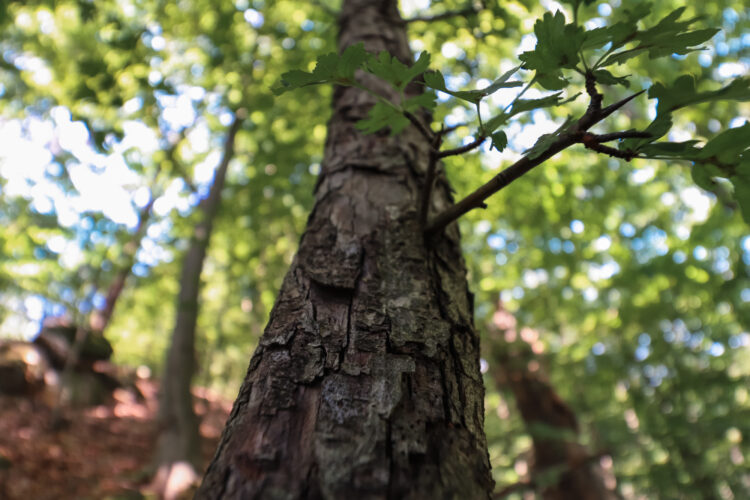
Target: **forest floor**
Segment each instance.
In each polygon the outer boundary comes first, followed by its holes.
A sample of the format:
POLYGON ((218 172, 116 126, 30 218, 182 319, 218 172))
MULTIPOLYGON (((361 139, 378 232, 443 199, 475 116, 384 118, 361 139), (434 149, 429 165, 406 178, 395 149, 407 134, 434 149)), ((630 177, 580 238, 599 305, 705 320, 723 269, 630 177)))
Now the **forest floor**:
MULTIPOLYGON (((0 396, 0 500, 123 499, 154 498, 148 492, 148 484, 151 478, 149 468, 153 456, 156 439, 157 384, 153 381, 139 380, 136 384, 143 398, 137 398, 132 391, 117 389, 109 403, 89 408, 69 410, 65 414, 68 423, 60 430, 51 430, 52 410, 41 401, 20 397, 0 396)), ((194 390, 196 398, 195 408, 202 420, 201 429, 203 440, 204 466, 210 461, 231 408, 231 402, 201 388, 194 390)))

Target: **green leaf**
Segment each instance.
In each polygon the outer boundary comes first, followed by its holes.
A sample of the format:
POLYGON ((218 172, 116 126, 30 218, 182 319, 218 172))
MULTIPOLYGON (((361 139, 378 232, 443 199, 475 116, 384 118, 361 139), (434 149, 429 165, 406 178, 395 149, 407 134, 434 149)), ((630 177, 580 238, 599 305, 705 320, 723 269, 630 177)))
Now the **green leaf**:
POLYGON ((696 156, 700 150, 693 146, 700 141, 694 140, 679 142, 656 142, 642 146, 638 150, 639 153, 647 156, 669 156, 679 158, 691 158, 696 156))
POLYGON ((594 70, 593 73, 596 81, 602 84, 607 85, 622 85, 627 88, 628 88, 630 84, 627 77, 618 77, 614 75, 610 72, 604 69, 594 70))
POLYGON ((282 80, 280 85, 272 89, 273 93, 278 96, 288 91, 311 85, 327 83, 337 83, 343 85, 354 83, 354 74, 356 70, 362 67, 368 56, 363 43, 358 43, 347 48, 341 56, 335 53, 329 53, 318 57, 316 66, 312 72, 306 72, 299 70, 293 70, 282 74, 282 80))
POLYGON ((741 155, 747 151, 750 147, 750 122, 746 122, 740 127, 732 128, 725 131, 711 139, 700 151, 697 158, 704 159, 715 158, 720 163, 739 163, 741 155))
POLYGON ((564 14, 558 10, 554 15, 548 12, 535 23, 534 29, 537 39, 535 50, 522 53, 519 57, 524 63, 524 68, 535 70, 542 74, 557 73, 560 68, 575 68, 579 62, 578 53, 585 39, 585 33, 583 29, 573 24, 566 24, 564 14))
POLYGON ((557 92, 557 93, 537 99, 520 99, 516 100, 512 107, 511 112, 512 115, 531 110, 554 106, 569 102, 577 98, 581 94, 577 94, 570 98, 565 100, 561 100, 560 96, 562 92, 557 92))
POLYGON ((403 85, 402 89, 406 87, 413 79, 425 72, 428 68, 430 63, 431 57, 428 52, 422 52, 417 60, 413 66, 407 70, 404 80, 405 82, 403 85))
MULTIPOLYGON (((656 25, 649 29, 633 33, 630 29, 635 27, 635 23, 626 22, 620 29, 620 40, 611 40, 613 44, 612 49, 617 49, 629 41, 638 42, 638 46, 612 54, 597 67, 608 66, 614 64, 621 64, 631 58, 647 52, 650 59, 676 54, 683 55, 696 50, 700 50, 699 45, 713 37, 720 30, 714 29, 703 29, 690 31, 690 27, 701 18, 697 17, 684 21, 678 21, 686 7, 680 7, 661 19, 656 25)), ((611 31, 593 34, 593 40, 598 43, 606 39, 608 35, 613 35, 611 31)), ((642 14, 642 9, 637 15, 642 14)))
POLYGON ((734 196, 738 203, 742 216, 746 223, 750 224, 750 176, 732 176, 730 179, 734 188, 734 196))
POLYGON ((425 84, 429 87, 449 94, 460 99, 476 104, 483 98, 495 92, 501 88, 509 88, 521 86, 524 83, 519 81, 507 82, 508 78, 520 68, 518 67, 507 72, 488 86, 482 89, 467 91, 453 91, 446 88, 443 75, 438 71, 430 71, 425 73, 424 78, 425 84))
POLYGON ((662 115, 658 115, 644 131, 650 134, 649 138, 628 139, 620 142, 618 148, 622 151, 634 151, 639 152, 642 147, 655 141, 666 134, 672 126, 671 114, 666 114, 662 115))
POLYGON ((368 54, 364 48, 364 44, 361 42, 347 47, 343 53, 337 66, 337 73, 341 78, 353 80, 354 76, 356 70, 362 67, 368 56, 368 54))
POLYGON ((669 88, 661 83, 657 83, 650 87, 648 93, 649 98, 655 98, 659 100, 656 114, 668 113, 687 105, 718 100, 729 100, 746 101, 750 100, 750 78, 738 78, 725 87, 715 91, 697 92, 695 78, 690 75, 681 75, 669 88))
POLYGON ((483 132, 486 134, 491 134, 510 119, 514 115, 502 112, 498 115, 493 117, 485 122, 484 121, 483 128, 483 132))
POLYGON ((403 104, 404 111, 414 112, 420 108, 424 108, 428 110, 434 110, 436 103, 435 101, 436 97, 434 93, 430 91, 427 91, 417 96, 406 99, 403 104))
POLYGON ((568 84, 568 80, 562 76, 562 72, 557 72, 548 74, 544 74, 537 72, 535 76, 536 80, 544 89, 549 90, 560 90, 565 88, 568 84))
POLYGON ((508 88, 517 87, 523 85, 523 82, 517 81, 512 82, 508 82, 511 76, 512 76, 522 67, 519 65, 506 72, 493 82, 493 83, 481 90, 486 95, 490 95, 502 88, 508 88))
POLYGON ((388 127, 391 129, 391 135, 395 135, 403 131, 410 122, 401 111, 390 104, 379 100, 370 110, 368 118, 358 121, 355 126, 364 133, 368 134, 377 132, 388 127))
POLYGON ((408 67, 395 57, 391 56, 388 52, 382 51, 377 57, 371 56, 367 59, 366 69, 370 72, 386 81, 396 88, 402 90, 415 78, 426 70, 430 62, 430 54, 424 51, 412 67, 408 67))
POLYGON ((531 110, 560 105, 571 101, 577 98, 581 94, 577 94, 567 99, 561 100, 560 96, 562 92, 557 93, 537 99, 517 99, 509 112, 503 112, 496 116, 488 120, 484 123, 483 130, 485 134, 490 134, 506 122, 514 115, 531 110))
POLYGON ((628 2, 629 7, 621 10, 618 14, 622 14, 625 19, 610 26, 595 29, 586 32, 582 49, 599 48, 611 43, 610 50, 615 50, 621 47, 628 42, 634 39, 638 32, 637 23, 651 12, 652 8, 652 4, 647 2, 628 2))
POLYGON ((713 191, 714 189, 715 182, 713 178, 721 175, 720 171, 711 165, 705 164, 700 164, 696 163, 691 168, 691 176, 696 185, 708 191, 713 191))
POLYGON ((494 133, 490 136, 492 141, 490 149, 495 148, 498 152, 502 152, 506 147, 508 142, 507 135, 502 131, 494 133))
POLYGON ((534 145, 534 146, 525 152, 524 155, 530 159, 535 159, 544 153, 548 148, 551 145, 557 140, 558 136, 565 132, 570 127, 573 122, 572 117, 568 117, 562 125, 552 133, 541 135, 534 145))

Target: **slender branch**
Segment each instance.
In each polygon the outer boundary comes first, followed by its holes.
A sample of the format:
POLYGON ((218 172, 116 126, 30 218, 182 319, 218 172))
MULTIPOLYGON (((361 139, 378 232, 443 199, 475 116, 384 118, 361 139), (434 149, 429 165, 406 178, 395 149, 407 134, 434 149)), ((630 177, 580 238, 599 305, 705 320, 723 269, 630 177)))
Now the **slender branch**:
POLYGON ((427 141, 431 144, 435 141, 435 134, 424 125, 415 115, 408 111, 403 110, 403 114, 415 126, 427 141))
MULTIPOLYGON (((645 91, 636 93, 602 109, 601 104, 601 95, 596 91, 593 78, 587 78, 587 90, 591 96, 591 102, 586 112, 568 132, 562 134, 541 154, 533 158, 525 156, 498 174, 485 184, 479 187, 473 192, 435 217, 426 227, 427 236, 433 235, 458 218, 473 209, 486 206, 484 202, 488 197, 499 191, 521 176, 561 151, 576 143, 588 142, 587 146, 592 145, 602 152, 605 147, 590 139, 595 135, 586 133, 587 129, 599 122, 645 91)), ((607 148, 606 155, 615 152, 623 157, 621 152, 612 148, 607 148)), ((632 158, 633 154, 628 154, 628 158, 632 158)))
POLYGON ((509 167, 502 171, 486 183, 457 203, 448 208, 429 223, 426 229, 428 235, 434 234, 461 216, 473 209, 485 206, 484 202, 488 197, 507 186, 512 182, 559 152, 576 143, 578 138, 575 134, 563 134, 540 155, 532 159, 525 156, 509 167))
POLYGON ((597 142, 584 140, 583 142, 584 146, 588 149, 614 157, 623 159, 629 162, 634 156, 634 152, 631 150, 621 150, 603 145, 597 142))
POLYGON ((642 90, 616 102, 606 107, 601 110, 601 117, 598 122, 607 117, 620 108, 635 98, 642 94, 646 92, 647 88, 642 90))
POLYGON ((456 125, 442 128, 438 133, 439 135, 443 137, 452 132, 463 126, 467 126, 469 124, 465 123, 461 123, 456 125))
POLYGON ((486 136, 480 135, 472 142, 466 145, 459 147, 438 152, 438 158, 442 158, 450 156, 459 155, 470 151, 480 146, 487 138, 486 136))
POLYGON ((632 160, 637 154, 631 150, 622 150, 602 145, 601 143, 626 138, 648 138, 652 136, 650 133, 643 131, 623 131, 607 134, 598 135, 596 134, 584 133, 580 142, 582 142, 586 148, 595 151, 614 157, 624 159, 628 161, 632 160))

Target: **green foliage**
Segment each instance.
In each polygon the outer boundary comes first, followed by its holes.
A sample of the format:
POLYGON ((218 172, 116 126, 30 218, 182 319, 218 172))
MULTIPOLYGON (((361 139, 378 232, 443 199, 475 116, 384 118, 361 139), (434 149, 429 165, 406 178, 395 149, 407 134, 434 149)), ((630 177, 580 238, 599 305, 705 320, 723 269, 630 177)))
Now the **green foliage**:
POLYGON ((567 80, 563 77, 562 68, 575 69, 579 63, 579 52, 585 39, 585 30, 573 24, 566 24, 564 14, 559 11, 554 14, 546 13, 534 26, 534 31, 537 37, 535 50, 522 53, 519 57, 524 63, 524 68, 536 71, 536 76, 541 85, 549 90, 556 90, 564 88, 567 84, 567 80))
MULTIPOLYGON (((516 115, 540 109, 561 106, 575 100, 579 93, 563 100, 562 91, 571 85, 569 71, 582 75, 586 81, 585 87, 592 101, 601 98, 594 95, 596 84, 629 86, 631 76, 616 76, 604 67, 625 62, 644 53, 653 59, 675 54, 684 55, 700 49, 700 45, 714 36, 718 29, 692 29, 700 15, 680 22, 686 7, 674 9, 651 28, 640 30, 637 24, 654 10, 650 3, 639 3, 622 8, 622 20, 609 26, 587 30, 575 23, 567 23, 563 12, 545 13, 534 25, 536 47, 519 55, 522 64, 505 72, 488 85, 478 90, 451 90, 446 86, 443 74, 436 70, 427 71, 431 58, 429 53, 423 52, 411 67, 383 51, 377 56, 367 54, 362 43, 347 48, 340 56, 330 53, 320 57, 312 73, 295 70, 283 74, 281 85, 273 90, 278 95, 301 87, 326 83, 357 87, 372 93, 378 100, 367 117, 356 125, 364 133, 374 133, 389 127, 391 134, 398 134, 408 126, 421 108, 431 112, 435 109, 434 95, 430 92, 408 98, 403 97, 407 85, 421 75, 425 86, 475 106, 479 123, 477 136, 491 138, 491 149, 503 150, 508 143, 507 133, 498 130, 516 115), (534 71, 533 78, 502 111, 484 122, 480 117, 481 102, 501 90, 524 86, 523 81, 509 81, 521 68, 534 71), (355 73, 360 69, 387 82, 400 98, 390 100, 373 92, 358 82, 355 73), (520 98, 535 83, 545 90, 560 90, 550 95, 532 99, 520 98), (591 51, 601 52, 594 63, 590 64, 591 51)), ((648 97, 658 100, 657 117, 643 132, 649 136, 619 141, 619 149, 625 159, 637 157, 664 158, 709 162, 712 154, 695 155, 694 141, 667 145, 653 143, 668 133, 673 123, 670 113, 684 107, 718 100, 746 101, 750 95, 749 79, 739 78, 719 90, 698 93, 694 76, 682 75, 669 87, 657 82, 649 88, 648 97)), ((526 154, 529 161, 538 158, 564 133, 572 133, 571 123, 567 120, 555 133, 542 135, 526 154)), ((736 193, 744 190, 743 177, 733 175, 733 168, 726 168, 726 177, 733 176, 736 193)), ((701 186, 706 186, 711 173, 693 169, 693 176, 701 186)), ((737 136, 739 151, 745 151, 750 140, 741 131, 737 136)), ((576 15, 582 2, 572 2, 576 15)), ((591 149, 606 151, 594 144, 591 149)))
POLYGON ((476 105, 484 98, 496 92, 502 88, 510 88, 522 86, 524 82, 516 81, 507 81, 520 69, 520 65, 503 74, 491 84, 483 89, 470 91, 452 91, 446 88, 443 75, 438 71, 432 71, 425 73, 424 78, 425 85, 476 105))

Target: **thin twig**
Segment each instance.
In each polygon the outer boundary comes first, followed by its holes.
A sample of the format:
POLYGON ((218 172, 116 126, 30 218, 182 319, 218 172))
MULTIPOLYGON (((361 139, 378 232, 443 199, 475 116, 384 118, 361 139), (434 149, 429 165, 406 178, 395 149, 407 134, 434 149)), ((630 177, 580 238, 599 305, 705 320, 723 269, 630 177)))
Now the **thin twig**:
POLYGON ((644 93, 648 89, 645 89, 638 92, 620 100, 606 107, 601 110, 601 118, 597 121, 600 121, 610 115, 615 111, 619 109, 626 104, 637 97, 644 93))
POLYGON ((467 123, 461 123, 456 125, 447 127, 443 127, 438 133, 439 135, 444 136, 454 131, 463 126, 467 126, 467 123))
POLYGON ((572 134, 563 134, 543 153, 533 159, 525 156, 509 167, 502 171, 485 184, 480 187, 460 201, 447 209, 432 220, 425 229, 428 235, 434 234, 461 216, 473 209, 485 206, 484 201, 490 196, 508 185, 512 182, 559 152, 576 143, 578 138, 572 134))
POLYGON ((487 138, 486 136, 480 135, 472 142, 466 145, 459 147, 438 152, 438 158, 444 158, 450 156, 459 155, 470 151, 480 146, 487 138))
POLYGON ((427 141, 432 144, 435 138, 435 134, 424 125, 415 115, 408 111, 403 111, 404 116, 416 127, 427 141))
POLYGON ((623 159, 627 161, 632 160, 634 156, 634 152, 631 150, 621 150, 607 146, 601 144, 597 142, 590 142, 584 140, 583 143, 586 148, 600 153, 608 155, 612 157, 623 159))

